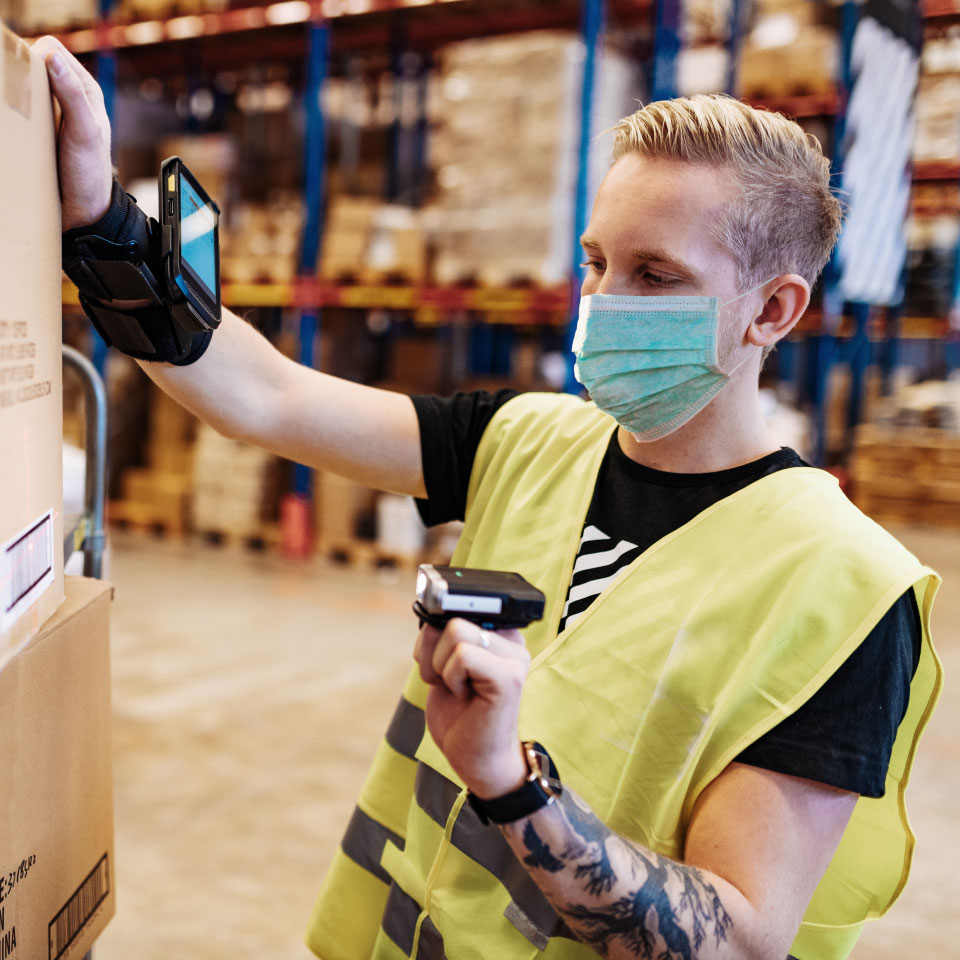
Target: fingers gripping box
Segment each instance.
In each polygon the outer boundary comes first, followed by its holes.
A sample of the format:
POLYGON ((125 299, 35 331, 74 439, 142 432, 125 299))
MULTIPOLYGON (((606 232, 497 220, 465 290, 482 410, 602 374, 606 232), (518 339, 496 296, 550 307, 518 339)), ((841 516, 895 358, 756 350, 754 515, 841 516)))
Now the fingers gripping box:
POLYGON ((61 308, 60 215, 52 102, 44 65, 20 39, 0 25, 0 200, 4 223, 0 233, 0 667, 41 628, 63 600, 61 308))

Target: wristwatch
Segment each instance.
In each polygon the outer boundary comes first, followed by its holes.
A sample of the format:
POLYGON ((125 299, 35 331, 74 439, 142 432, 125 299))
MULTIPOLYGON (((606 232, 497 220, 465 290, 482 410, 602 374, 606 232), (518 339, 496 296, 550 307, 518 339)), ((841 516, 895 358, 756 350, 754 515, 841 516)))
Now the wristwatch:
POLYGON ((499 824, 510 823, 529 815, 550 804, 562 795, 562 787, 556 767, 546 750, 540 743, 532 741, 522 741, 522 747, 528 770, 527 776, 521 787, 503 796, 489 800, 483 800, 468 792, 468 801, 484 825, 492 822, 499 824))

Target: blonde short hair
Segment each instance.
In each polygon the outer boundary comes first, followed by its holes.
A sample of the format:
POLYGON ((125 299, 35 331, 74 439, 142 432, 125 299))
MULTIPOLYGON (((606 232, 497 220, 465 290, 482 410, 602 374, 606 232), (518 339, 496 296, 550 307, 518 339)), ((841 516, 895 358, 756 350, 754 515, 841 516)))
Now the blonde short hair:
POLYGON ((724 95, 698 95, 650 103, 615 125, 614 161, 629 153, 729 168, 739 187, 739 198, 730 204, 715 227, 716 237, 738 261, 741 286, 746 287, 783 273, 797 273, 812 285, 829 259, 842 225, 842 207, 830 188, 830 165, 817 140, 783 115, 755 108, 724 95))

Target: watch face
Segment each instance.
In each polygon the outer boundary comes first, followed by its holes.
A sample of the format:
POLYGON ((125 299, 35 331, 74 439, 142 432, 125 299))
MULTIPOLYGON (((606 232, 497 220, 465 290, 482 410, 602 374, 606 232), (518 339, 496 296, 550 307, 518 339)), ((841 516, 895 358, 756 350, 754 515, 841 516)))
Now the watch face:
POLYGON ((552 759, 540 743, 525 743, 528 760, 532 767, 531 772, 535 774, 542 788, 548 793, 554 796, 562 795, 562 787, 558 773, 552 759))

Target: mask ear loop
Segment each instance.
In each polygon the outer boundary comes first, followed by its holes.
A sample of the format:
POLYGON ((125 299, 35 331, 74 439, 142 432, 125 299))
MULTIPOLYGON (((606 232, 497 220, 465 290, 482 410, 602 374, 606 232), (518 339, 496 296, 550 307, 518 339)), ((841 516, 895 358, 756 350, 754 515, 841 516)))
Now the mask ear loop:
MULTIPOLYGON (((764 285, 777 277, 772 276, 754 286, 743 293, 719 305, 719 307, 724 307, 745 297, 764 286, 764 285)), ((728 372, 723 373, 729 379, 746 361, 750 357, 744 357, 733 369, 728 372)))
POLYGON ((724 307, 745 297, 764 286, 767 283, 776 278, 776 275, 770 277, 737 296, 718 305, 724 307))

